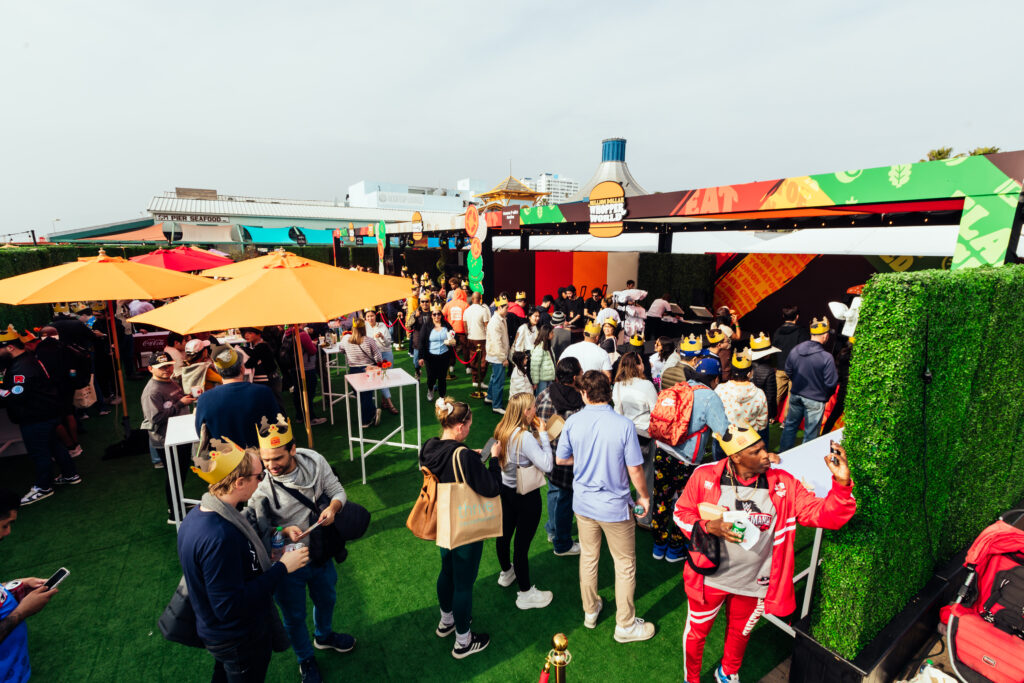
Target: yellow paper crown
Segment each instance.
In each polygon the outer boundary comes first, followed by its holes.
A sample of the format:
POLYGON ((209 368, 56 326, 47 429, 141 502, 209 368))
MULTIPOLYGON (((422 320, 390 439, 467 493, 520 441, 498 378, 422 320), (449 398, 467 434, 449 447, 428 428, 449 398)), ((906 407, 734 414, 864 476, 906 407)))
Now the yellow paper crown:
POLYGON ((363 311, 364 315, 368 313, 372 313, 376 315, 377 311, 373 308, 365 308, 363 311))
POLYGON ((516 295, 516 300, 525 300, 526 298, 526 293, 523 291, 519 291, 516 295))
POLYGON ((755 430, 743 425, 736 425, 730 424, 725 434, 726 435, 712 434, 727 456, 735 454, 756 443, 761 441, 761 437, 755 430))
POLYGON ((258 442, 261 449, 273 449, 283 447, 293 442, 293 432, 291 428, 290 421, 282 414, 278 412, 275 423, 271 423, 266 416, 261 418, 261 422, 257 427, 258 442))
POLYGON ((501 296, 502 297, 495 298, 493 303, 495 307, 499 307, 508 305, 507 297, 501 296))
POLYGON ((425 271, 420 277, 421 282, 428 282, 430 281, 429 274, 425 271))
POLYGON ((812 318, 810 329, 811 334, 823 334, 829 332, 829 323, 827 318, 823 317, 822 319, 812 318))
POLYGON ((67 314, 71 311, 67 303, 54 303, 53 306, 53 312, 55 315, 60 314, 67 314))
POLYGON ((588 336, 596 337, 600 334, 601 328, 594 322, 592 321, 587 323, 584 329, 584 333, 588 336))
POLYGON ((758 337, 750 336, 750 349, 755 351, 770 348, 772 343, 770 338, 766 336, 764 332, 760 332, 758 337))
POLYGON ((701 340, 691 333, 689 336, 681 340, 680 347, 680 351, 686 353, 697 353, 701 351, 702 347, 701 340))
POLYGON ((643 347, 645 342, 643 335, 636 334, 631 337, 629 341, 630 345, 636 347, 643 347))
POLYGON ((465 279, 464 278, 461 282, 461 288, 464 289, 469 289, 470 285, 469 281, 465 279))
POLYGON ((246 455, 245 450, 226 437, 221 437, 221 440, 213 439, 209 441, 209 450, 205 455, 201 452, 193 460, 194 464, 190 469, 210 484, 216 484, 229 475, 239 464, 246 455))
POLYGON ((103 301, 94 301, 90 303, 90 307, 93 312, 101 312, 106 310, 106 303, 103 301))
POLYGON ((19 336, 13 325, 8 325, 7 329, 0 333, 0 342, 5 342, 12 341, 19 338, 19 336))
POLYGON ((442 313, 443 309, 441 305, 437 303, 435 303, 430 306, 430 309, 431 313, 442 313))
POLYGON ((35 335, 31 330, 25 330, 23 334, 19 335, 19 338, 21 342, 26 344, 37 339, 35 335))
POLYGON ((734 368, 741 369, 747 369, 751 367, 751 355, 749 349, 744 349, 743 351, 738 353, 734 351, 731 364, 734 368))
POLYGON ((716 329, 710 329, 705 332, 705 337, 709 345, 720 344, 724 339, 724 335, 720 329, 714 328, 716 329))
POLYGON ((403 275, 408 273, 409 271, 408 266, 403 265, 401 268, 401 272, 403 275))

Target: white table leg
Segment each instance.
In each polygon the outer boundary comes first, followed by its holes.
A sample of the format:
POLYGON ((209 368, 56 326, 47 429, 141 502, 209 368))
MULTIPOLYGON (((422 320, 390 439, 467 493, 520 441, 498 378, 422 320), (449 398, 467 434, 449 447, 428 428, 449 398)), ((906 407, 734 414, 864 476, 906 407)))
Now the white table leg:
POLYGON ((359 443, 363 484, 365 485, 366 481, 365 464, 365 449, 363 423, 363 418, 361 410, 361 401, 360 396, 361 392, 352 387, 355 394, 355 399, 357 406, 357 413, 359 428, 359 443))
POLYGON ((354 455, 352 434, 350 408, 349 394, 348 390, 347 375, 343 380, 345 391, 346 392, 344 397, 345 401, 346 417, 346 428, 348 435, 350 454, 350 462, 354 459, 354 455))
POLYGON ((177 532, 182 521, 181 511, 183 507, 183 490, 180 475, 178 469, 177 454, 176 447, 169 447, 165 446, 164 450, 168 480, 171 493, 171 514, 177 532))
POLYGON ((420 382, 415 382, 416 398, 414 410, 416 415, 417 433, 417 444, 421 445, 423 443, 421 431, 421 421, 420 386, 420 382))
POLYGON ((404 447, 406 445, 404 411, 404 386, 400 387, 396 387, 399 397, 400 404, 399 411, 400 415, 401 437, 401 442, 404 447))

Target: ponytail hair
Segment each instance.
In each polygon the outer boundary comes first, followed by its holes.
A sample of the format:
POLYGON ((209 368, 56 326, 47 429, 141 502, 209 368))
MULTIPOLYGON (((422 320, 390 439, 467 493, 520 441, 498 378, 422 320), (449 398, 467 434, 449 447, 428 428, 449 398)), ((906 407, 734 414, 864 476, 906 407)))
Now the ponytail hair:
POLYGON ((453 428, 468 421, 472 416, 472 412, 468 404, 447 396, 442 398, 438 398, 435 403, 435 415, 443 430, 453 428))

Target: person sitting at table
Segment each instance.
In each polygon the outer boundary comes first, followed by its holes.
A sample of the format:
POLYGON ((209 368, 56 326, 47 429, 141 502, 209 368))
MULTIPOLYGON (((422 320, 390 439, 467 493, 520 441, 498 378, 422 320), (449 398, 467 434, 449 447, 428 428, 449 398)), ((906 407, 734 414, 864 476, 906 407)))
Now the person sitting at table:
MULTIPOLYGON (((381 363, 383 359, 381 349, 375 340, 367 336, 365 320, 360 319, 354 319, 351 334, 343 338, 341 344, 347 360, 349 374, 363 374, 368 366, 381 363)), ((363 424, 363 429, 378 425, 380 422, 382 411, 376 408, 372 391, 360 391, 359 395, 363 424)))
MULTIPOLYGON (((376 309, 364 309, 367 336, 372 338, 380 347, 382 360, 394 364, 394 357, 392 349, 392 340, 391 331, 385 323, 379 321, 376 309)), ((393 414, 398 414, 398 410, 394 405, 391 399, 391 394, 388 388, 381 388, 382 407, 387 409, 393 414)))

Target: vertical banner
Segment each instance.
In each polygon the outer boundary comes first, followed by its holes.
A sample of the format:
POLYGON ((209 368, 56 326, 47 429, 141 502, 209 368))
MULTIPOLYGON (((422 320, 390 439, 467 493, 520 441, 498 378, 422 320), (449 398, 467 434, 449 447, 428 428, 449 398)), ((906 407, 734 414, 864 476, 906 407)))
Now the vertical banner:
POLYGON ((379 261, 379 274, 384 274, 384 255, 386 243, 386 225, 383 220, 378 223, 376 228, 377 246, 379 261))
POLYGON ((467 258, 468 277, 471 291, 483 293, 483 260, 482 256, 483 244, 487 234, 487 226, 481 223, 479 213, 475 205, 470 205, 467 209, 464 220, 465 229, 470 241, 470 252, 467 258))

